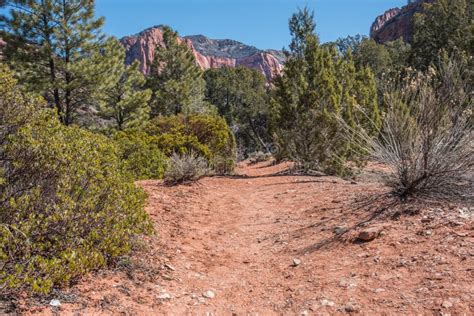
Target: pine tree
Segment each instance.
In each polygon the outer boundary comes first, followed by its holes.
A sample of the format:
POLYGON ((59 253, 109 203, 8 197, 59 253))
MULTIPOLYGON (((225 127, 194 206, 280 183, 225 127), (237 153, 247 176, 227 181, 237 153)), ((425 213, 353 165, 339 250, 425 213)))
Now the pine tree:
POLYGON ((411 64, 416 68, 422 70, 427 70, 429 66, 436 66, 440 63, 439 56, 442 49, 445 52, 450 56, 454 54, 463 54, 467 55, 468 59, 472 59, 474 52, 474 2, 471 0, 439 0, 432 3, 428 3, 424 4, 424 11, 415 15, 414 24, 415 33, 413 40, 413 47, 411 59, 411 64))
POLYGON ((276 79, 272 103, 275 113, 271 123, 275 140, 281 150, 279 158, 293 159, 304 170, 316 169, 331 174, 346 174, 349 170, 344 162, 348 159, 357 161, 360 155, 351 141, 346 129, 342 128, 338 118, 342 118, 350 126, 357 129, 367 117, 376 123, 379 119, 375 78, 368 68, 356 70, 350 49, 343 58, 334 46, 320 46, 319 38, 314 32, 315 27, 308 22, 308 18, 313 16, 305 9, 298 12, 290 19, 290 30, 294 37, 287 53, 288 58, 283 75, 276 79), (301 25, 305 25, 303 33, 301 25))
POLYGON ((194 113, 203 113, 208 111, 209 107, 204 101, 205 83, 202 77, 202 71, 196 63, 193 53, 186 44, 178 39, 178 34, 169 27, 163 27, 163 46, 158 45, 155 54, 151 72, 149 77, 147 86, 152 89, 153 93, 152 106, 152 117, 159 115, 169 115, 183 113, 187 114, 194 113))
MULTIPOLYGON (((129 127, 137 126, 144 122, 149 116, 149 101, 151 97, 151 90, 143 89, 146 81, 144 76, 139 69, 139 62, 137 61, 128 66, 123 63, 115 63, 116 68, 109 68, 107 84, 103 85, 101 93, 101 100, 99 108, 100 116, 106 119, 113 119, 116 129, 122 130, 129 127)), ((112 51, 117 51, 118 59, 125 60, 125 50, 117 40, 112 40, 112 51)))
POLYGON ((108 70, 114 63, 123 62, 117 58, 117 51, 106 49, 104 38, 100 31, 104 21, 102 17, 96 19, 94 9, 95 0, 11 0, 11 17, 6 20, 7 31, 10 35, 6 57, 8 62, 18 73, 22 83, 32 91, 42 94, 48 102, 50 106, 55 108, 62 123, 68 125, 75 121, 80 109, 87 109, 97 104, 96 93, 101 84, 107 80, 108 70))

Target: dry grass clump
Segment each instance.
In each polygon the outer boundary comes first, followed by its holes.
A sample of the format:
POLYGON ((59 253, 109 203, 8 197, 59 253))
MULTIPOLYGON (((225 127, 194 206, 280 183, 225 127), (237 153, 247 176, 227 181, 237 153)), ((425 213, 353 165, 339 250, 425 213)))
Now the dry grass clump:
POLYGON ((170 158, 168 163, 168 167, 165 173, 164 178, 165 183, 169 185, 175 185, 185 183, 194 182, 198 180, 209 173, 209 167, 206 159, 192 152, 189 153, 181 154, 174 153, 170 158))
POLYGON ((427 74, 418 73, 399 83, 390 85, 385 89, 384 100, 387 106, 387 112, 378 138, 372 138, 362 132, 358 134, 364 145, 375 160, 391 167, 392 171, 387 180, 387 184, 394 188, 395 193, 403 199, 411 196, 432 200, 454 200, 473 201, 473 168, 474 164, 473 113, 473 90, 468 80, 464 78, 462 69, 458 63, 452 60, 442 65, 437 73, 433 69, 427 74))

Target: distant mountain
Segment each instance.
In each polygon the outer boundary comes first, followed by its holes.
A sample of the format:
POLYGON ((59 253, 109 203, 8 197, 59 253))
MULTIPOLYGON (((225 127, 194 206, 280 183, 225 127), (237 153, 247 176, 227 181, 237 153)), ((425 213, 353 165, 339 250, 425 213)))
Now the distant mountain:
POLYGON ((388 10, 383 14, 377 17, 374 23, 372 24, 370 32, 370 37, 380 44, 402 38, 407 42, 411 42, 413 37, 413 18, 415 14, 422 11, 424 3, 435 1, 433 0, 410 0, 407 5, 401 8, 393 8, 388 10))
MULTIPOLYGON (((203 35, 194 35, 179 38, 179 42, 185 42, 193 52, 197 62, 202 69, 217 68, 225 66, 231 67, 242 66, 259 70, 269 81, 282 72, 285 58, 284 54, 280 51, 274 50, 261 50, 234 40, 227 39, 221 40, 210 39, 203 35)), ((144 74, 149 74, 155 50, 158 45, 163 45, 163 26, 156 26, 147 29, 135 35, 125 37, 120 40, 126 51, 126 63, 129 64, 135 60, 139 60, 141 65, 141 69, 144 74)))

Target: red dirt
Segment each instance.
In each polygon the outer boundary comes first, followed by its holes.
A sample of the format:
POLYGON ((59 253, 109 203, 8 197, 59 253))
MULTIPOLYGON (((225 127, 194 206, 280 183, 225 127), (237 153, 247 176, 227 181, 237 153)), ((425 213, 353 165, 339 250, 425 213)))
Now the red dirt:
POLYGON ((467 315, 474 313, 474 218, 472 210, 446 205, 439 209, 435 207, 393 206, 382 212, 390 200, 386 198, 373 201, 365 207, 358 208, 364 201, 384 193, 385 189, 368 177, 356 183, 330 177, 286 176, 270 176, 284 169, 285 165, 269 166, 264 163, 251 166, 241 166, 237 172, 248 177, 217 177, 203 179, 197 184, 166 188, 160 181, 143 181, 139 183, 149 194, 148 211, 155 222, 156 236, 147 237, 131 258, 124 258, 116 269, 90 275, 71 288, 55 294, 47 300, 26 305, 23 311, 30 314, 119 314, 141 315, 164 314, 174 315, 189 314, 241 315, 294 314, 337 314, 357 312, 370 315, 426 314, 467 315), (363 243, 356 240, 357 233, 367 228, 375 228, 383 233, 373 241, 363 243), (50 298, 61 300, 60 308, 48 306, 50 298), (211 290, 216 296, 208 299, 202 295, 211 290), (335 230, 340 233, 349 228, 348 232, 336 238, 335 230), (364 224, 375 213, 381 215, 364 224), (294 265, 294 259, 302 261, 299 265, 294 265))

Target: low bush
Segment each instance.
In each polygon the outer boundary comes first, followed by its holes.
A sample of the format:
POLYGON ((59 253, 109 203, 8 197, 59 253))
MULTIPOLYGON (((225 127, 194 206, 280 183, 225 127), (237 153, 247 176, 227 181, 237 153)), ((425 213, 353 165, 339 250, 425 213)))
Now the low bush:
POLYGON ((117 154, 118 150, 106 137, 93 134, 78 128, 62 126, 56 118, 55 114, 41 106, 42 101, 34 98, 19 89, 7 68, 1 65, 0 72, 0 291, 2 295, 26 290, 38 293, 49 293, 53 287, 64 285, 87 272, 110 264, 116 258, 129 252, 136 236, 151 231, 150 221, 144 210, 145 193, 134 185, 132 179, 124 174, 117 154))
POLYGON ((193 182, 198 180, 209 173, 208 161, 204 158, 192 152, 189 153, 181 154, 174 153, 171 157, 169 161, 167 170, 166 170, 164 179, 166 184, 170 185, 174 185, 184 183, 193 182))
POLYGON ((474 154, 473 131, 474 108, 472 90, 458 62, 451 60, 444 63, 438 73, 432 68, 427 74, 417 73, 399 84, 389 85, 384 97, 388 109, 379 137, 375 139, 361 134, 364 145, 376 160, 388 166, 392 169, 387 181, 388 185, 394 188, 395 193, 403 199, 414 197, 431 200, 436 199, 473 201, 474 154))
POLYGON ((156 137, 160 148, 168 157, 174 153, 180 154, 184 154, 192 152, 206 158, 210 166, 218 173, 227 173, 232 172, 235 166, 236 154, 236 146, 234 137, 230 129, 223 118, 213 115, 179 115, 167 117, 158 117, 151 121, 145 129, 148 134, 156 137))
POLYGON ((119 149, 119 156, 124 166, 125 170, 131 173, 134 178, 139 180, 146 179, 161 179, 164 174, 167 162, 167 158, 164 153, 160 150, 159 141, 154 137, 142 131, 136 130, 127 130, 125 131, 117 132, 113 137, 119 149))

